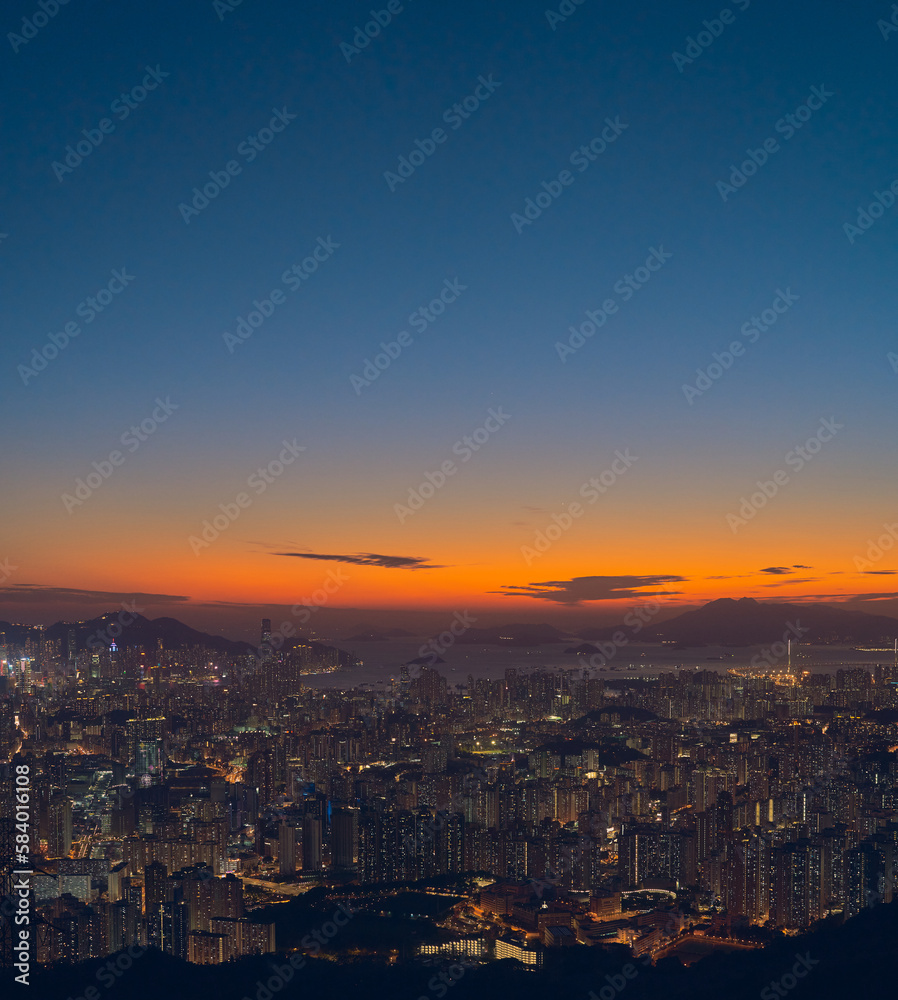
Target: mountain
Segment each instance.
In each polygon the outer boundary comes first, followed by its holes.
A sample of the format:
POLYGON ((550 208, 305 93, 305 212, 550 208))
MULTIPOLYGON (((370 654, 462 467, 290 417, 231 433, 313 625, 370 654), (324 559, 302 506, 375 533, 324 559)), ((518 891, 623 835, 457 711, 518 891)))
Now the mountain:
MULTIPOLYGON (((855 611, 848 611, 826 604, 761 603, 751 598, 732 599, 725 598, 713 601, 696 610, 686 612, 654 627, 648 622, 639 633, 639 641, 665 641, 687 646, 719 645, 748 646, 789 640, 807 642, 841 644, 893 642, 898 635, 898 619, 855 611)), ((634 638, 633 628, 626 624, 615 627, 583 630, 579 636, 586 639, 610 639, 616 631, 623 631, 628 638, 634 638)))
MULTIPOLYGON (((91 637, 107 645, 113 638, 120 648, 140 646, 152 651, 160 638, 164 649, 171 650, 198 646, 233 656, 257 653, 259 649, 251 644, 201 632, 174 618, 164 617, 151 620, 141 615, 128 612, 109 612, 96 618, 79 622, 58 622, 44 629, 44 635, 47 639, 60 641, 64 651, 67 647, 68 633, 74 630, 78 651, 85 650, 91 637)), ((36 627, 0 621, 0 634, 5 634, 7 643, 22 645, 29 638, 33 640, 38 636, 36 627)), ((297 643, 306 643, 318 654, 329 652, 332 647, 298 638, 285 641, 284 647, 291 647, 297 643)), ((338 650, 341 665, 346 666, 353 662, 353 658, 342 650, 338 650)))
MULTIPOLYGON (((195 630, 173 618, 148 619, 141 615, 128 612, 109 612, 93 619, 75 622, 60 621, 44 629, 45 638, 60 642, 66 648, 69 632, 74 631, 78 651, 85 650, 91 637, 107 643, 113 639, 121 646, 143 646, 154 649, 160 637, 168 650, 196 645, 237 655, 253 651, 253 646, 244 642, 234 642, 220 636, 214 636, 195 630)), ((0 633, 5 634, 7 642, 20 645, 37 638, 38 627, 0 621, 0 633)))

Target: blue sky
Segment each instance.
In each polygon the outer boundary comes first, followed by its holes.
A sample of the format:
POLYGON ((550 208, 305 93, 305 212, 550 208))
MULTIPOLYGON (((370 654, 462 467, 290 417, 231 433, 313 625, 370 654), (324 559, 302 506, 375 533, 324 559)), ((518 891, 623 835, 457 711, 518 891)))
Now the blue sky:
MULTIPOLYGON (((851 244, 842 227, 898 176, 891 121, 898 41, 877 26, 889 5, 731 4, 732 20, 682 73, 673 59, 724 8, 698 3, 613 8, 588 0, 552 28, 544 2, 431 5, 412 0, 348 63, 341 49, 370 18, 371 3, 297 5, 246 0, 226 14, 209 2, 108 3, 71 0, 16 52, 8 40, 1 60, 7 169, 0 223, 6 329, 0 352, 6 467, 16 475, 13 515, 37 550, 61 532, 103 533, 101 521, 74 529, 57 495, 163 395, 180 404, 179 413, 111 487, 120 514, 152 494, 155 511, 177 536, 286 436, 300 435, 309 447, 315 481, 339 494, 346 524, 370 523, 364 497, 344 499, 364 481, 398 494, 497 404, 515 416, 488 462, 508 488, 472 475, 463 488, 471 510, 559 503, 614 448, 631 445, 647 457, 639 503, 651 504, 672 481, 686 510, 689 481, 728 502, 831 415, 847 425, 824 457, 827 476, 801 499, 807 510, 846 482, 888 507, 894 488, 895 372, 896 208, 851 244), (242 346, 229 354, 222 338, 321 238, 340 247, 242 346), (711 389, 689 406, 682 391, 780 290, 790 288, 799 299, 711 389), (349 381, 448 280, 461 281, 466 291, 370 386, 357 395, 349 381), (658 246, 673 255, 576 355, 561 364, 555 345, 607 298, 658 246), (19 370, 120 267, 135 275, 132 283, 26 386, 19 370), (610 120, 627 124, 621 135, 520 235, 511 221, 610 120), (781 148, 724 202, 715 184, 773 135, 781 148), (448 139, 394 192, 383 175, 440 126, 448 139), (232 159, 242 171, 187 225, 178 207, 232 159), (115 128, 61 181, 52 166, 105 117, 115 128), (250 163, 237 149, 280 109, 295 117, 250 163), (774 126, 821 87, 833 94, 788 141, 774 126), (500 83, 457 130, 446 124, 443 113, 476 91, 481 76, 500 83), (166 75, 121 121, 112 109, 118 96, 140 86, 150 67, 166 75)), ((39 7, 16 0, 3 11, 4 34, 16 31, 39 7)), ((857 538, 876 529, 879 507, 858 514, 857 538)), ((75 551, 58 564, 69 584, 80 570, 75 551)), ((103 575, 110 588, 137 586, 135 576, 103 575)))

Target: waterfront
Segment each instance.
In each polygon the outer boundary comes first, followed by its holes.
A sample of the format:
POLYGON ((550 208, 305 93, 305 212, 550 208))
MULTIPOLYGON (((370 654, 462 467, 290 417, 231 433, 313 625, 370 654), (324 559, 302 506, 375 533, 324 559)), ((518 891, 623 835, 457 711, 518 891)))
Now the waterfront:
MULTIPOLYGON (((681 648, 666 644, 630 644, 621 648, 608 660, 603 671, 599 657, 590 665, 590 658, 564 652, 572 645, 566 642, 527 647, 477 646, 458 644, 443 653, 444 663, 435 665, 453 685, 466 684, 468 677, 494 679, 503 677, 506 669, 528 670, 539 669, 587 669, 595 676, 611 679, 629 677, 652 677, 679 669, 723 671, 762 664, 786 671, 790 663, 788 654, 778 657, 770 653, 772 646, 729 647, 717 646, 681 648)), ((420 656, 425 637, 395 641, 342 644, 362 665, 330 674, 308 675, 303 681, 311 687, 344 689, 365 684, 387 686, 392 678, 399 679, 403 665, 420 656)), ((792 645, 791 670, 830 673, 842 668, 864 667, 872 671, 875 665, 896 663, 892 649, 872 650, 846 646, 810 645, 792 645)))

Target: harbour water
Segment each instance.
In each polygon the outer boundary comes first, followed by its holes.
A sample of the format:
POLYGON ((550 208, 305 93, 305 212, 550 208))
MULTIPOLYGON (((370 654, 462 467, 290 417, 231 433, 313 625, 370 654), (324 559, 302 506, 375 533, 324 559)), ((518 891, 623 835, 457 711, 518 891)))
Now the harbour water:
MULTIPOLYGON (((734 668, 770 666, 785 670, 833 673, 841 668, 865 667, 871 671, 876 664, 895 664, 894 649, 875 650, 844 646, 792 644, 791 652, 780 653, 779 644, 745 647, 710 646, 685 648, 664 644, 626 644, 608 656, 586 657, 564 652, 570 644, 560 643, 531 647, 477 646, 458 644, 441 654, 444 663, 434 665, 453 685, 466 684, 468 677, 500 679, 510 667, 521 671, 539 669, 588 669, 591 675, 605 678, 648 677, 681 669, 725 671, 734 668)), ((367 685, 378 687, 388 686, 392 678, 399 678, 402 666, 420 656, 424 639, 407 639, 400 641, 336 644, 352 653, 361 665, 330 674, 310 675, 303 679, 310 686, 320 688, 346 688, 367 685)))

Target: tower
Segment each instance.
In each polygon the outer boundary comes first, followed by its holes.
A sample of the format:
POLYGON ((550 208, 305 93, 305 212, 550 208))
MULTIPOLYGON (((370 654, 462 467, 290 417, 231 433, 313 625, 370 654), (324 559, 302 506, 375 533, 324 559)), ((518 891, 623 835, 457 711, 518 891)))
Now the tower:
POLYGON ((332 864, 335 869, 352 869, 358 864, 358 826, 359 810, 353 807, 345 806, 339 806, 334 808, 332 815, 331 827, 332 833, 332 864))
POLYGON ((157 717, 148 719, 129 719, 126 724, 126 732, 129 760, 133 765, 139 786, 144 787, 160 783, 162 779, 164 756, 164 737, 165 717, 157 717))
POLYGON ((278 856, 279 874, 284 877, 292 878, 296 871, 296 831, 294 825, 286 819, 282 819, 279 828, 278 856))
POLYGON ((271 620, 264 617, 261 621, 260 648, 260 659, 266 661, 271 658, 272 648, 271 620))
POLYGON ((322 823, 320 817, 308 812, 303 819, 302 853, 303 857, 303 873, 319 872, 322 867, 322 823))
POLYGON ((51 796, 48 811, 48 855, 53 858, 66 858, 71 850, 72 838, 72 813, 71 802, 64 793, 58 793, 51 796))

